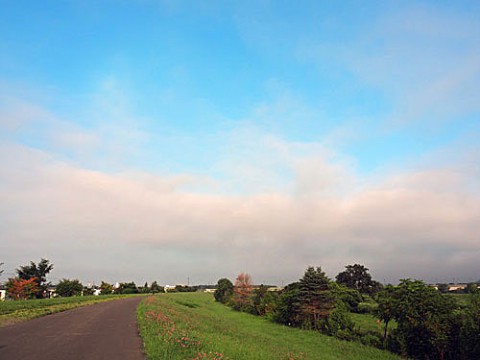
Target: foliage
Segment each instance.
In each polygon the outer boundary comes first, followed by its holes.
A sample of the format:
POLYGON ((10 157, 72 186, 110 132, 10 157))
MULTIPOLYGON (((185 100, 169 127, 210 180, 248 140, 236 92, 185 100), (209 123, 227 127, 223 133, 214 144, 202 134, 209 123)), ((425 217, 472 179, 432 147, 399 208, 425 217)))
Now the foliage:
POLYGON ((57 284, 56 288, 56 292, 59 296, 66 297, 81 295, 83 288, 83 286, 78 279, 72 280, 67 279, 63 279, 57 284))
POLYGON ((151 284, 150 288, 150 292, 153 294, 158 293, 162 293, 164 292, 164 288, 159 285, 158 285, 157 281, 153 281, 151 284))
POLYGON ((114 293, 119 294, 137 294, 140 292, 139 291, 135 283, 136 282, 130 282, 128 283, 120 283, 118 288, 114 289, 114 293))
POLYGON ((113 293, 114 289, 113 285, 110 284, 103 281, 102 280, 100 287, 100 295, 110 295, 113 293))
POLYGON ((322 321, 327 319, 334 307, 334 292, 331 291, 330 280, 319 266, 316 269, 312 267, 308 267, 303 277, 299 280, 298 287, 298 294, 297 303, 298 305, 297 322, 300 322, 303 328, 312 329, 320 329, 322 326, 322 321))
POLYGON ((480 294, 477 290, 470 294, 470 300, 465 313, 459 336, 459 346, 460 353, 458 357, 460 359, 480 359, 480 294))
POLYGON ((34 279, 38 285, 37 291, 35 295, 38 299, 43 297, 48 285, 46 282, 46 277, 49 272, 53 269, 53 264, 47 259, 42 258, 38 265, 32 261, 31 261, 29 265, 21 266, 16 270, 17 274, 20 279, 27 280, 34 279))
POLYGON ((39 286, 36 278, 25 279, 17 278, 10 278, 6 284, 7 292, 8 296, 16 300, 24 300, 32 298, 36 295, 39 290, 39 286))
POLYGON ((227 303, 231 298, 233 294, 233 284, 229 279, 223 278, 218 280, 216 289, 214 293, 214 296, 215 300, 221 303, 227 303))
POLYGON ((175 287, 176 292, 196 292, 197 290, 197 288, 193 286, 180 285, 176 285, 176 289, 175 287))
POLYGON ((342 300, 338 300, 334 309, 325 321, 324 324, 324 332, 329 335, 337 337, 345 340, 349 340, 353 339, 354 335, 354 328, 355 324, 352 319, 348 310, 347 306, 342 300))
MULTIPOLYGON (((0 270, 0 276, 3 274, 4 270, 0 270)), ((4 263, 2 262, 0 262, 0 267, 4 265, 4 263)))
POLYGON ((237 276, 233 290, 233 296, 232 301, 234 309, 239 311, 252 312, 251 308, 253 307, 253 304, 251 296, 253 289, 252 285, 252 281, 250 275, 246 273, 241 273, 237 276))
POLYGON ((382 288, 381 284, 376 281, 372 280, 371 276, 368 272, 369 269, 359 264, 355 264, 353 265, 347 265, 345 271, 339 273, 336 277, 336 281, 338 284, 342 284, 348 287, 356 290, 363 294, 373 294, 377 292, 382 288))
MULTIPOLYGON (((362 302, 363 298, 359 291, 355 289, 349 288, 343 285, 331 282, 330 287, 335 299, 342 301, 346 307, 348 311, 358 312, 358 305, 362 302)), ((369 296, 364 296, 367 298, 369 296)))
POLYGON ((196 293, 175 293, 147 298, 139 305, 137 312, 138 323, 146 354, 148 359, 168 359, 172 360, 195 359, 231 359, 254 360, 318 359, 335 360, 345 359, 354 360, 381 360, 399 359, 396 355, 356 343, 343 341, 315 332, 306 331, 276 324, 255 316, 250 316, 241 312, 233 311, 215 301, 211 294, 198 292, 196 293))
POLYGON ((94 294, 95 290, 95 288, 91 286, 84 286, 83 289, 83 295, 85 296, 89 296, 94 294))
POLYGON ((390 286, 380 293, 377 299, 379 303, 378 316, 386 325, 392 319, 396 320, 398 325, 395 335, 400 346, 401 353, 414 358, 431 359, 444 358, 449 346, 449 338, 455 305, 451 298, 443 296, 437 291, 418 280, 403 279, 398 286, 390 286))

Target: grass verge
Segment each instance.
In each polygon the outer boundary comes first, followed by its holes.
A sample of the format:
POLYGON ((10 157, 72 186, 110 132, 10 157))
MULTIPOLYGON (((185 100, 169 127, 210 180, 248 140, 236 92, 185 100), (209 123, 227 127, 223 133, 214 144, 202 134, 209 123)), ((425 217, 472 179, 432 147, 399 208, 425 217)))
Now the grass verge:
POLYGON ((149 297, 142 301, 137 310, 137 316, 141 335, 144 342, 145 351, 149 360, 162 359, 214 359, 267 360, 272 359, 281 360, 314 359, 331 360, 400 359, 395 355, 357 343, 342 341, 311 331, 305 331, 275 324, 263 318, 234 311, 227 307, 215 302, 211 294, 197 293, 172 293, 149 297))
POLYGON ((93 296, 71 297, 64 298, 42 299, 11 301, 6 301, 0 302, 0 327, 39 317, 50 314, 72 309, 77 307, 91 305, 91 304, 119 299, 131 296, 139 296, 137 295, 107 295, 105 296, 93 296))

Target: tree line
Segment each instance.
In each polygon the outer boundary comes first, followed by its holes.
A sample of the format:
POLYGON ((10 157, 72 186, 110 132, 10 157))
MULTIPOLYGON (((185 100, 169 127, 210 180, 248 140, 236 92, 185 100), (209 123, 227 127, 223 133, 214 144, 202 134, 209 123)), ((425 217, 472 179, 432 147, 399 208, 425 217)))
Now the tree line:
POLYGON ((216 301, 226 304, 236 310, 265 317, 277 323, 309 330, 313 330, 345 340, 357 341, 393 352, 412 359, 438 359, 442 360, 455 359, 463 360, 480 359, 480 294, 476 286, 471 288, 466 303, 460 303, 450 295, 445 295, 420 280, 402 279, 398 285, 389 285, 385 286, 374 280, 362 264, 347 265, 345 271, 339 273, 334 281, 328 278, 320 267, 308 267, 302 278, 279 291, 271 291, 265 286, 253 286, 251 276, 245 273, 239 274, 234 283, 225 278, 218 280, 217 288, 214 294, 216 301), (361 331, 352 320, 352 313, 368 313, 373 315, 382 326, 382 331, 361 331))
MULTIPOLYGON (((39 299, 49 297, 48 288, 54 285, 46 280, 47 276, 53 268, 53 264, 47 259, 42 258, 38 263, 31 261, 28 265, 22 266, 16 269, 16 276, 8 279, 5 285, 8 298, 15 300, 39 299)), ((157 293, 164 292, 164 288, 154 280, 149 286, 147 282, 142 286, 138 286, 133 282, 129 282, 121 283, 117 286, 104 281, 98 287, 92 286, 85 286, 77 279, 63 279, 54 286, 55 290, 55 296, 67 297, 83 295, 94 295, 97 290, 99 295, 123 294, 152 293, 157 293)), ((2 274, 3 270, 1 270, 0 275, 2 274)))

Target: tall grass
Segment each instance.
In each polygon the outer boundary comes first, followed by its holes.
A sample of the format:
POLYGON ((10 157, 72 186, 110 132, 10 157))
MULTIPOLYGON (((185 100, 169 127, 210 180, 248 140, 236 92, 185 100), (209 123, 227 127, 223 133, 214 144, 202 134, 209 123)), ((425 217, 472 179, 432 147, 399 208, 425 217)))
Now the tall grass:
POLYGON ((260 317, 234 311, 223 305, 215 302, 211 294, 197 293, 175 293, 171 294, 162 294, 144 299, 137 309, 138 323, 148 359, 243 359, 247 360, 292 359, 352 360, 398 359, 395 355, 359 344, 339 340, 314 332, 278 325, 260 317))

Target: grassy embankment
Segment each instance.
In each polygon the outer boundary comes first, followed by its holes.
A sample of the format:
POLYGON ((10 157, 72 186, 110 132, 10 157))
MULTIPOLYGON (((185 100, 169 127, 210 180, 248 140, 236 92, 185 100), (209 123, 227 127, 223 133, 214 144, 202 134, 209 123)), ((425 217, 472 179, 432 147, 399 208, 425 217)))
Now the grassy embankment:
POLYGON ((275 324, 263 318, 234 311, 223 305, 215 302, 211 294, 197 293, 174 293, 159 295, 145 299, 139 306, 137 312, 138 321, 148 359, 230 359, 241 360, 296 359, 349 360, 400 359, 395 355, 357 343, 342 341, 311 331, 304 331, 275 324))
POLYGON ((133 295, 108 295, 104 296, 82 296, 62 298, 25 300, 15 301, 6 301, 0 302, 0 327, 26 320, 54 313, 63 311, 82 306, 90 305, 95 303, 119 299, 133 295))

